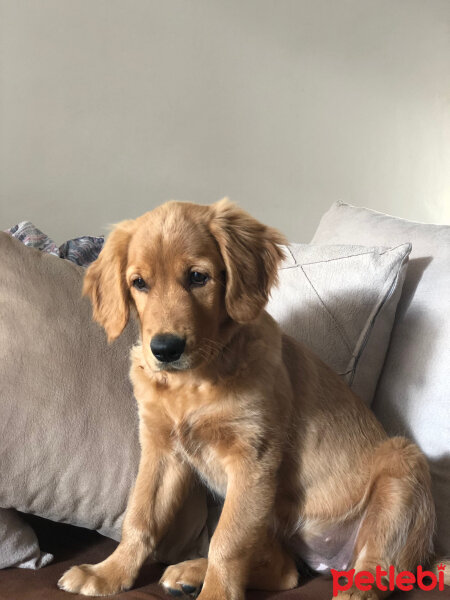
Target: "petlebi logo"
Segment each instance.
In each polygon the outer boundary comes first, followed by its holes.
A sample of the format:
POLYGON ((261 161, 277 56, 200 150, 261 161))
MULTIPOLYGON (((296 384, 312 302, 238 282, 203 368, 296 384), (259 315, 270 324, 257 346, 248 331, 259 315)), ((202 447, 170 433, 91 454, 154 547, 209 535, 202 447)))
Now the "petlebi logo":
POLYGON ((339 591, 344 591, 348 590, 353 586, 362 591, 370 591, 374 586, 382 591, 398 589, 402 591, 408 591, 412 590, 415 583, 423 591, 430 591, 437 588, 440 591, 444 591, 444 572, 446 567, 443 563, 437 566, 437 575, 431 571, 423 570, 422 566, 418 566, 416 573, 408 571, 403 571, 396 573, 393 566, 389 566, 388 571, 384 571, 380 566, 376 566, 375 573, 367 571, 359 571, 355 576, 355 568, 348 571, 339 571, 331 569, 333 581, 333 597, 337 595, 339 591), (341 581, 345 578, 345 582, 341 581))

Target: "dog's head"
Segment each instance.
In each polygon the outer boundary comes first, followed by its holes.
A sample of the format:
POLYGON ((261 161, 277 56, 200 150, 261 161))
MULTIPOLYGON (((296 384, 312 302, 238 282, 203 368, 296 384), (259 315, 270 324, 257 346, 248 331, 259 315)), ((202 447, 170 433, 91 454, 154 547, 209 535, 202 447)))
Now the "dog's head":
POLYGON ((99 257, 86 271, 83 291, 92 301, 94 318, 104 327, 110 341, 118 337, 128 322, 131 304, 135 307, 140 322, 142 342, 145 360, 152 370, 183 370, 197 367, 217 354, 222 344, 221 333, 230 321, 245 323, 254 320, 266 305, 271 287, 276 282, 278 265, 283 256, 280 244, 285 242, 283 236, 275 230, 262 224, 226 199, 210 206, 205 206, 171 201, 136 219, 119 223, 109 236, 99 257))

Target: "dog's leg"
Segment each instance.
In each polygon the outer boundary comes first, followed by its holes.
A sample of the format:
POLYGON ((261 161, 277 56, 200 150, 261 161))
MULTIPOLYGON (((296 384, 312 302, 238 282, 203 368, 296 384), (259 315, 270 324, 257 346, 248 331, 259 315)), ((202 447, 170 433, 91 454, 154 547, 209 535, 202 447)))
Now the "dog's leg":
POLYGON ((111 556, 97 565, 84 565, 72 567, 59 580, 58 585, 62 590, 91 596, 101 596, 113 594, 131 588, 144 561, 155 548, 175 514, 181 503, 189 486, 191 471, 190 467, 171 454, 164 456, 146 442, 142 449, 142 454, 136 483, 129 501, 123 525, 121 542, 111 556))
MULTIPOLYGON (((404 438, 392 438, 383 443, 377 450, 375 455, 371 480, 372 488, 366 513, 357 537, 353 564, 355 572, 368 571, 375 577, 377 566, 389 574, 389 566, 393 566, 396 573, 403 571, 415 572, 418 565, 427 566, 432 554, 432 538, 434 530, 434 504, 431 496, 428 466, 424 457, 416 446, 404 438)), ((378 600, 386 597, 391 593, 386 577, 380 577, 381 589, 376 584, 368 591, 359 590, 354 587, 337 595, 338 600, 378 600)))
POLYGON ((255 463, 244 456, 234 454, 233 449, 228 448, 225 453, 224 467, 227 474, 227 492, 220 519, 210 543, 208 558, 208 565, 202 590, 199 599, 204 600, 243 600, 252 561, 259 547, 266 540, 270 513, 273 508, 274 497, 276 489, 276 465, 273 457, 266 463, 255 463))
MULTIPOLYGON (((270 544, 257 550, 257 556, 252 560, 246 588, 270 591, 280 591, 295 588, 298 582, 298 571, 293 560, 281 547, 277 541, 273 540, 270 544)), ((208 565, 207 559, 194 559, 170 566, 166 569, 160 581, 168 593, 178 597, 182 593, 195 596, 199 594, 202 588, 208 565)))

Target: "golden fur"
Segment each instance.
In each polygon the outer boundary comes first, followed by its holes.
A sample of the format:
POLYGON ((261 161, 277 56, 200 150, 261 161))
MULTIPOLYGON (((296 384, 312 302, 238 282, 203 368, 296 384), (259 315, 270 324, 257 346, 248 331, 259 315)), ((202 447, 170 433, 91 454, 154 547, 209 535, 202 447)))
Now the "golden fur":
MULTIPOLYGON (((110 341, 118 337, 128 321, 131 306, 140 322, 141 341, 132 351, 131 377, 139 409, 142 453, 137 480, 127 508, 121 543, 110 557, 99 564, 71 568, 58 583, 64 590, 89 595, 107 595, 132 587, 143 561, 152 553, 187 493, 195 472, 225 500, 220 520, 211 541, 208 558, 168 567, 161 581, 167 590, 192 591, 203 583, 200 600, 242 600, 246 587, 275 590, 296 587, 298 574, 291 553, 293 538, 307 544, 325 532, 359 518, 360 524, 350 564, 358 571, 394 565, 397 571, 414 570, 418 564, 427 565, 432 555, 434 513, 427 462, 417 447, 402 437, 389 439, 373 415, 340 378, 306 348, 284 334, 264 309, 282 257, 283 236, 263 225, 226 200, 207 206, 170 202, 135 220, 122 222, 111 233, 100 256, 87 270, 83 291, 92 299, 94 318, 103 325, 110 341), (150 339, 159 333, 171 333, 186 338, 186 349, 180 360, 168 365, 157 362, 150 349, 150 339), (192 285, 189 278, 192 270, 210 276, 205 285, 192 285), (145 283, 145 290, 134 287, 137 277, 145 283)), ((381 592, 340 592, 340 598, 380 598, 381 592)))

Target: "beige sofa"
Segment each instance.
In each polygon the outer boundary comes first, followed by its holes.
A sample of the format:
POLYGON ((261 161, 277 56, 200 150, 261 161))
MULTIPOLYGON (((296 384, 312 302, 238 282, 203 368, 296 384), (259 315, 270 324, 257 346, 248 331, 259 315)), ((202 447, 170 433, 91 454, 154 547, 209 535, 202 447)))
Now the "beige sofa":
MULTIPOLYGON (((355 336, 355 352, 345 359, 354 369, 350 384, 361 385, 358 391, 372 407, 390 434, 407 434, 417 442, 429 458, 438 513, 436 546, 440 555, 450 555, 450 406, 448 401, 450 352, 450 227, 413 223, 337 202, 324 217, 312 241, 316 244, 343 244, 395 248, 411 242, 412 250, 407 268, 402 253, 393 267, 398 269, 396 286, 391 285, 384 304, 364 318, 369 322, 371 335, 355 336), (368 385, 368 363, 372 367, 378 364, 373 381, 368 385), (377 344, 376 360, 367 358, 367 353, 374 352, 377 344), (386 343, 380 358, 379 343, 386 343)), ((108 349, 97 326, 91 325, 88 347, 92 350, 74 372, 73 387, 81 376, 89 390, 99 382, 85 373, 102 373, 103 382, 110 378, 108 386, 98 386, 92 397, 96 413, 103 417, 93 424, 87 404, 74 405, 73 397, 64 392, 68 381, 61 376, 62 362, 55 361, 54 370, 49 367, 48 381, 59 380, 57 412, 70 411, 74 433, 61 442, 48 435, 43 443, 50 461, 52 477, 45 479, 46 495, 42 503, 44 479, 38 477, 39 470, 29 471, 25 482, 28 496, 21 490, 22 504, 13 501, 11 490, 17 491, 17 474, 0 489, 0 507, 11 507, 73 525, 59 524, 35 517, 23 516, 23 525, 36 533, 40 545, 31 543, 33 556, 26 558, 45 564, 53 554, 53 562, 38 570, 10 568, 0 572, 0 600, 69 598, 55 586, 64 569, 76 563, 100 561, 110 553, 116 542, 90 530, 95 529, 112 538, 118 538, 126 500, 138 459, 138 449, 135 442, 127 446, 125 442, 135 425, 134 406, 126 375, 126 361, 116 368, 118 357, 126 354, 136 332, 131 330, 118 346, 108 349), (93 427, 103 436, 105 419, 114 428, 114 410, 120 410, 127 423, 118 433, 123 442, 123 452, 117 443, 112 444, 101 454, 96 447, 80 449, 76 436, 93 427), (105 472, 105 455, 113 466, 105 485, 98 490, 89 485, 90 468, 105 472), (78 480, 76 497, 69 509, 61 489, 74 489, 73 479, 78 480), (85 418, 81 423, 73 416, 84 410, 85 418), (100 356, 102 363, 94 369, 89 369, 100 356)), ((192 499, 161 551, 160 560, 171 562, 207 552, 207 504, 201 493, 192 499)), ((15 307, 19 322, 21 311, 33 311, 34 319, 40 319, 49 312, 60 326, 57 339, 63 339, 67 329, 63 299, 56 303, 50 293, 46 304, 20 289, 22 278, 16 278, 17 295, 27 299, 23 306, 15 307)), ((67 265, 57 263, 54 258, 34 255, 30 268, 38 286, 40 280, 51 272, 56 287, 61 282, 78 287, 82 275, 76 267, 67 276, 67 265)), ((303 581, 297 590, 282 593, 248 592, 248 598, 284 598, 313 599, 332 598, 331 582, 321 577, 303 581)), ((162 598, 165 594, 156 584, 162 568, 147 563, 134 589, 116 597, 134 599, 151 597, 162 598)), ((417 589, 410 592, 395 592, 394 598, 450 598, 450 590, 426 592, 417 589)), ((16 340, 17 357, 22 354, 21 346, 33 345, 28 328, 7 333, 16 340)), ((72 364, 76 352, 70 355, 70 339, 53 351, 72 364)), ((85 302, 83 323, 90 321, 89 306, 85 302)), ((44 429, 35 435, 35 448, 44 436, 44 429)), ((34 394, 31 377, 26 396, 34 394)), ((10 405, 11 413, 18 414, 17 403, 10 405)), ((2 249, 9 248, 10 241, 4 239, 2 249)), ((0 442, 0 458, 7 456, 0 442)), ((309 334, 299 328, 298 336, 305 337, 309 334)), ((41 458, 38 466, 44 474, 45 469, 41 458)), ((12 389, 21 382, 9 380, 12 389)), ((30 439, 31 429, 24 436, 25 443, 30 439)), ((10 272, 21 268, 12 263, 10 272)), ((72 318, 78 309, 70 307, 72 318)), ((338 371, 346 366, 332 365, 338 371)), ((292 303, 299 291, 295 288, 292 303)), ((40 415, 44 406, 38 404, 40 415)), ((104 445, 109 443, 105 434, 104 445)))

